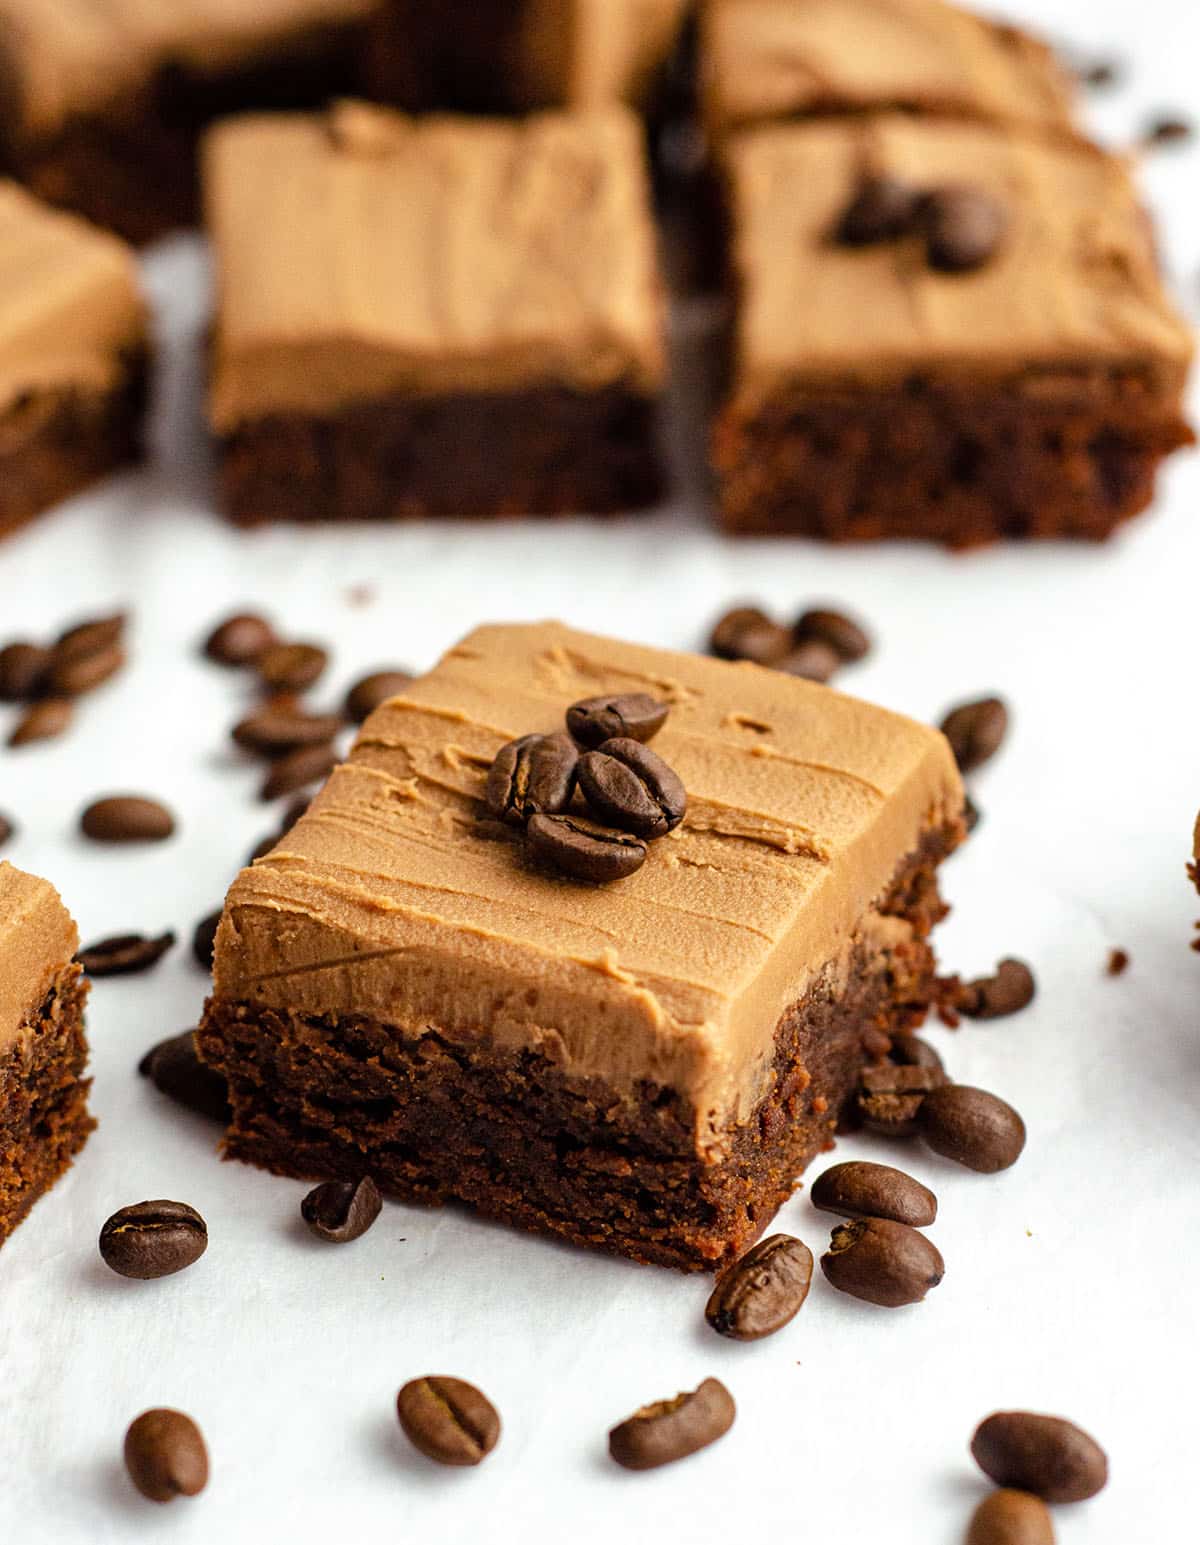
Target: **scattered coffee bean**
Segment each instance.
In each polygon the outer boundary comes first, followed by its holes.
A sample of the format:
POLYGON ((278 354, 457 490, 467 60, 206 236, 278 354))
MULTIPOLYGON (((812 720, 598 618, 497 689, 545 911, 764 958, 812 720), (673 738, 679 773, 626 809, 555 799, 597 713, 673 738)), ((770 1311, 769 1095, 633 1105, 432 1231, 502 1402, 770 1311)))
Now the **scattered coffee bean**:
POLYGON ((134 934, 111 936, 80 950, 76 958, 90 977, 97 978, 140 973, 153 967, 170 949, 176 941, 175 933, 169 931, 157 937, 134 934))
POLYGON ((996 1173, 1014 1165, 1025 1147, 1026 1131, 1022 1118, 1012 1107, 995 1095, 966 1085, 951 1084, 931 1091, 922 1101, 916 1116, 917 1127, 923 1141, 937 1153, 979 1173, 996 1173))
POLYGON ((766 1337, 785 1327, 802 1308, 810 1288, 814 1267, 813 1254, 801 1240, 781 1233, 759 1242, 721 1276, 706 1305, 706 1322, 720 1334, 734 1340, 751 1341, 766 1337))
POLYGON ((319 645, 304 642, 288 643, 281 642, 268 645, 256 659, 255 667, 264 685, 274 691, 302 692, 315 683, 323 673, 328 663, 328 652, 319 645))
POLYGON ((362 723, 377 708, 390 699, 403 693, 414 679, 411 673, 395 668, 375 672, 362 678, 351 687, 345 701, 345 713, 355 723, 362 723))
POLYGON ((85 620, 67 629, 58 639, 53 650, 54 663, 59 664, 104 652, 121 643, 127 621, 127 613, 117 613, 102 617, 85 620))
POLYGON ((858 622, 844 613, 828 608, 814 608, 804 612, 795 624, 794 633, 798 641, 817 640, 831 647, 843 663, 854 663, 860 661, 870 653, 872 645, 870 636, 858 622))
POLYGON ((261 787, 260 798, 266 802, 294 793, 298 790, 326 778, 338 764, 337 749, 331 744, 302 746, 281 756, 272 766, 261 787))
POLYGON ((973 1515, 966 1538, 966 1545, 1055 1545, 1055 1534, 1051 1516, 1043 1501, 1027 1492, 1005 1489, 990 1493, 979 1505, 973 1515))
POLYGON ((107 682, 125 666, 127 657, 121 643, 115 642, 92 652, 59 659, 57 653, 49 671, 47 680, 50 691, 68 698, 83 696, 107 682))
POLYGON ((299 709, 265 706, 236 724, 231 733, 233 741, 242 748, 269 757, 275 757, 302 747, 327 744, 337 736, 344 726, 344 721, 337 714, 311 714, 299 709))
POLYGON ((814 638, 800 642, 781 659, 774 663, 774 668, 791 675, 821 684, 827 684, 839 670, 843 662, 836 650, 823 640, 814 638))
POLYGON ((825 1276, 836 1289, 868 1302, 885 1307, 898 1307, 919 1302, 943 1279, 945 1267, 941 1254, 926 1236, 905 1224, 888 1219, 866 1217, 835 1228, 829 1250, 820 1260, 825 1276))
POLYGON ((1121 948, 1113 948, 1109 953, 1106 965, 1106 974, 1113 978, 1123 976, 1131 964, 1131 958, 1128 952, 1121 948))
POLYGON ((989 1020, 1011 1016, 1025 1009, 1033 1000, 1036 994, 1036 983, 1033 973, 1027 964, 1017 959, 1007 958, 999 963, 996 973, 991 977, 978 979, 960 986, 955 993, 954 1007, 969 1019, 989 1020))
POLYGON ((8 737, 8 746, 15 748, 58 737, 69 729, 74 717, 74 706, 67 698, 51 697, 35 702, 25 710, 8 737))
POLYGON ((2 846, 10 840, 15 834, 16 829, 10 818, 0 812, 0 846, 2 846))
POLYGON ((124 795, 107 797, 94 802, 84 810, 80 822, 83 833, 92 840, 104 843, 158 842, 170 838, 175 830, 175 821, 170 811, 159 802, 142 796, 124 795))
POLYGON ((725 1435, 735 1422, 736 1406, 728 1390, 717 1380, 709 1378, 703 1381, 695 1391, 647 1405, 609 1432, 609 1452, 614 1461, 625 1468, 638 1471, 650 1470, 682 1459, 703 1449, 725 1435))
POLYGON ((979 1425, 971 1441, 971 1453, 984 1472, 1000 1486, 1026 1491, 1049 1503, 1071 1503, 1089 1499, 1103 1489, 1108 1479, 1108 1462, 1104 1451, 1091 1436, 1066 1419, 1024 1412, 1010 1411, 993 1414, 979 1425))
POLYGON ((958 705, 946 716, 939 728, 949 741, 960 772, 966 774, 984 765, 1000 748, 1007 734, 1009 717, 1005 703, 996 696, 958 705))
POLYGON ((824 1172, 812 1185, 811 1200, 814 1207, 852 1219, 884 1218, 920 1229, 933 1224, 937 1216, 937 1199, 931 1191, 912 1177, 897 1169, 876 1163, 854 1161, 837 1164, 824 1172))
POLYGON ((746 661, 771 666, 791 651, 794 641, 791 631, 773 620, 759 608, 742 606, 732 609, 717 621, 710 637, 710 651, 718 657, 735 661, 746 661))
POLYGON ((581 701, 568 708, 566 715, 567 729, 577 743, 589 749, 596 749, 609 739, 621 738, 644 742, 652 740, 665 723, 671 708, 644 692, 596 697, 581 701))
POLYGON ((928 195, 921 204, 921 220, 926 238, 928 262, 933 269, 949 273, 971 272, 990 262, 1002 245, 1011 220, 1004 204, 983 189, 961 186, 943 188, 928 195))
POLYGON ((206 1224, 199 1213, 189 1205, 167 1200, 143 1202, 126 1207, 113 1214, 104 1224, 99 1237, 100 1255, 113 1271, 127 1278, 150 1280, 174 1274, 194 1264, 205 1252, 208 1241, 206 1224))
POLYGON ((124 1443, 124 1457, 127 1470, 138 1491, 149 1500, 158 1503, 169 1503, 179 1496, 198 1495, 207 1485, 209 1469, 208 1455, 202 1434, 193 1420, 182 1412, 160 1408, 144 1412, 129 1426, 124 1443))
POLYGON ((888 1054, 891 1061, 900 1066, 919 1067, 935 1071, 942 1076, 941 1082, 948 1081, 942 1059, 934 1047, 922 1038, 914 1035, 902 1034, 890 1037, 890 1049, 888 1054))
POLYGON ((222 910, 218 909, 200 920, 196 925, 192 937, 192 952, 196 963, 206 970, 212 970, 216 935, 222 916, 222 910))
POLYGON ((488 776, 484 798, 489 815, 514 827, 524 825, 535 815, 553 815, 565 810, 570 803, 575 787, 579 758, 575 744, 567 734, 542 735, 530 734, 508 743, 497 753, 488 776))
POLYGON ((646 839, 662 838, 681 823, 687 810, 687 795, 679 775, 653 750, 634 739, 614 738, 580 758, 578 766, 579 788, 591 808, 606 823, 646 839))
POLYGON ((945 1074, 938 1068, 919 1065, 886 1064, 866 1067, 861 1071, 857 1107, 863 1123, 869 1130, 891 1138, 907 1138, 917 1132, 917 1115, 926 1095, 946 1082, 945 1074))
POLYGON ((196 1049, 194 1032, 189 1030, 158 1043, 141 1060, 137 1069, 141 1075, 148 1078, 160 1092, 177 1103, 196 1113, 227 1125, 231 1118, 226 1081, 215 1071, 200 1061, 196 1049))
POLYGON ((38 696, 44 688, 46 674, 51 664, 52 652, 44 647, 25 641, 15 641, 0 649, 0 702, 27 702, 38 696))
POLYGON ((1180 144, 1190 141, 1194 137, 1195 129, 1191 121, 1179 115, 1173 114, 1164 114, 1152 120, 1147 126, 1142 136, 1142 143, 1149 147, 1180 144))
POLYGON ((218 625, 205 640, 203 652, 212 662, 229 667, 242 667, 254 664, 269 646, 276 642, 276 634, 266 619, 256 614, 243 613, 231 616, 218 625))
POLYGON ((598 884, 607 884, 629 877, 638 871, 646 861, 647 851, 645 843, 630 834, 609 830, 573 817, 536 815, 530 821, 526 831, 527 846, 531 855, 540 862, 571 878, 598 884))
POLYGON ((356 1182, 328 1182, 318 1186, 307 1194, 301 1204, 301 1213, 304 1221, 312 1232, 321 1239, 334 1243, 351 1242, 365 1234, 380 1214, 383 1200, 375 1183, 369 1176, 356 1182))
POLYGON ((919 190, 896 178, 880 175, 864 179, 841 217, 836 233, 837 242, 847 246, 867 246, 898 238, 914 230, 921 201, 919 190))
POLYGON ((413 1446, 428 1458, 444 1465, 457 1466, 475 1466, 495 1448, 500 1436, 501 1425, 498 1413, 484 1394, 472 1385, 460 1379, 446 1376, 428 1376, 411 1381, 403 1386, 397 1397, 397 1408, 400 1425, 413 1446))

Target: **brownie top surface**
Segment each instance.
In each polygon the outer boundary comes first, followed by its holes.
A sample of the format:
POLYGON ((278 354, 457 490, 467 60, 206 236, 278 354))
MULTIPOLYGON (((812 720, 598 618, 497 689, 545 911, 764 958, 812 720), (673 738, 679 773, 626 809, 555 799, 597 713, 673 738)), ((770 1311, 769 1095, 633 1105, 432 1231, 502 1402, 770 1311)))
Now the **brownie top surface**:
POLYGON ((705 111, 718 128, 758 119, 843 109, 907 107, 1064 128, 1070 125, 1073 92, 1066 74, 1049 48, 1030 35, 936 0, 708 0, 702 9, 705 65, 703 81, 705 111))
POLYGON ((482 627, 449 652, 434 670, 370 717, 352 752, 302 819, 269 856, 241 874, 230 892, 216 947, 216 995, 313 1016, 365 1015, 418 1034, 428 1027, 467 1043, 485 1033, 502 1044, 542 1047, 573 1070, 625 1089, 645 1078, 687 1091, 699 1111, 749 1110, 767 1073, 777 1021, 827 963, 844 958, 856 928, 906 929, 870 912, 926 829, 955 821, 964 803, 961 783, 944 737, 929 728, 785 674, 606 640, 551 624, 482 627), (648 691, 673 707, 653 746, 684 779, 690 804, 683 826, 652 846, 642 871, 605 888, 557 878, 524 863, 512 830, 479 819, 487 772, 499 748, 517 735, 562 730, 566 707, 582 698, 615 691, 648 691))
POLYGON ((891 115, 776 125, 744 132, 729 150, 736 266, 741 292, 736 365, 740 391, 753 398, 805 380, 854 386, 901 380, 912 375, 1026 378, 1025 390, 1038 391, 1037 371, 1074 374, 1085 388, 1089 369, 1128 368, 1140 371, 1158 392, 1174 397, 1182 387, 1192 351, 1192 331, 1173 307, 1161 279, 1149 225, 1123 160, 1082 144, 1055 143, 986 126, 891 115), (836 235, 840 222, 866 178, 890 177, 919 190, 969 188, 997 201, 1007 225, 995 255, 971 272, 939 272, 928 260, 919 234, 858 246, 842 245, 836 235))
POLYGON ((47 882, 4 862, 0 864, 0 1056, 8 1052, 20 1040, 22 1029, 38 1012, 57 972, 71 961, 79 945, 76 927, 54 888, 47 882))

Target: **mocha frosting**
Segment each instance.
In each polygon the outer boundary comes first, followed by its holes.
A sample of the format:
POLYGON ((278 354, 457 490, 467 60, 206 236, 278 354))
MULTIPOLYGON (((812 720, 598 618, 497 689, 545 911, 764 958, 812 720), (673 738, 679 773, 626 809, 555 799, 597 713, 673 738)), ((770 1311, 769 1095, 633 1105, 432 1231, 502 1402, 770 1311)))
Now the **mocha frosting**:
POLYGON ((1149 227, 1123 160, 1082 144, 1042 140, 990 126, 887 115, 768 126, 743 132, 729 145, 727 161, 741 305, 736 346, 738 399, 752 409, 782 387, 892 383, 912 375, 1016 380, 1029 393, 1070 387, 1072 374, 1129 369, 1156 395, 1175 400, 1182 389, 1194 346, 1191 330, 1173 307, 1162 284, 1149 227), (932 270, 916 237, 853 248, 837 244, 833 233, 864 176, 896 177, 920 189, 956 184, 984 189, 1004 204, 1009 226, 997 255, 974 272, 947 274, 932 270))
POLYGON ((546 114, 519 121, 408 117, 360 103, 344 103, 326 116, 251 116, 219 125, 206 143, 206 202, 217 258, 219 299, 209 410, 218 433, 271 412, 321 414, 391 394, 495 391, 559 383, 591 390, 620 382, 656 394, 665 376, 661 308, 640 123, 623 108, 578 115, 546 114))
POLYGON ((38 1014, 56 976, 74 957, 79 943, 76 927, 55 889, 48 883, 5 862, 0 863, 0 1056, 9 1053, 38 1014))
POLYGON ((240 875, 230 891, 215 948, 215 990, 218 998, 315 1017, 370 1016, 416 1036, 430 1029, 454 1042, 537 1048, 575 1076, 594 1076, 624 1095, 645 1079, 683 1091, 696 1108, 698 1142, 711 1149, 734 1117, 747 1115, 767 1085, 777 1022, 819 974, 845 970, 854 938, 891 943, 907 926, 874 910, 900 865, 928 831, 957 823, 963 788, 945 738, 929 728, 782 673, 616 642, 548 624, 481 627, 445 656, 435 670, 370 716, 351 753, 298 824, 268 856, 240 875), (652 847, 644 869, 627 881, 598 889, 537 872, 514 853, 512 832, 479 819, 487 771, 498 749, 516 735, 561 729, 566 707, 580 698, 615 690, 644 690, 672 703, 671 716, 654 745, 685 780, 690 806, 683 827, 652 847))

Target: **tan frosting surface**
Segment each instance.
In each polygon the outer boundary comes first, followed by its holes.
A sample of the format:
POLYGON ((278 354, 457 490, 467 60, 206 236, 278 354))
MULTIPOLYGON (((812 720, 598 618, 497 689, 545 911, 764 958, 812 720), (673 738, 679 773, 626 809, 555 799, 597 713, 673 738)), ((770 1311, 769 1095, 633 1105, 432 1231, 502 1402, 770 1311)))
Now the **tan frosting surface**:
POLYGON ((145 334, 146 312, 139 292, 137 264, 126 244, 73 216, 49 209, 16 185, 0 180, 0 413, 27 390, 72 385, 104 389, 119 378, 121 353, 139 345, 145 334))
POLYGON ((525 0, 513 65, 515 105, 531 108, 561 105, 590 110, 617 101, 640 104, 671 53, 690 0, 525 0))
POLYGON ((1071 125, 1072 85, 1050 49, 1028 35, 938 0, 706 0, 702 7, 702 93, 707 122, 718 133, 742 123, 823 111, 906 107, 1064 129, 1071 125))
POLYGON ((905 928, 870 911, 927 825, 956 818, 963 804, 962 784, 943 736, 906 719, 781 673, 615 642, 547 624, 482 627, 449 652, 435 670, 371 716, 350 755, 290 835, 232 886, 216 944, 215 987, 218 996, 317 1016, 361 1014, 419 1033, 427 1027, 467 1044, 486 1033, 502 1045, 539 1047, 574 1074, 597 1075, 624 1092, 644 1078, 681 1089, 695 1100, 702 1141, 716 1141, 730 1114, 749 1112, 766 1084, 777 1021, 819 970, 845 959, 854 931, 905 928), (691 802, 684 826, 652 849, 645 867, 629 880, 602 889, 560 880, 525 867, 513 842, 476 817, 488 767, 500 746, 519 734, 560 729, 565 708, 581 697, 615 689, 652 691, 674 705, 655 746, 683 776, 691 802))
POLYGON ((0 1056, 8 1052, 19 1040, 22 1027, 40 1008, 56 973, 74 957, 79 943, 77 929, 55 889, 49 883, 5 863, 0 863, 0 1056))
POLYGON ((519 121, 403 117, 388 110, 347 102, 328 115, 252 116, 220 125, 206 142, 206 201, 218 262, 219 309, 209 410, 218 431, 274 410, 317 413, 392 393, 491 390, 563 382, 589 389, 627 379, 648 392, 658 391, 665 372, 655 248, 639 123, 625 108, 578 115, 546 114, 519 121))
POLYGON ((1038 372, 1129 366, 1142 370, 1157 390, 1173 398, 1182 389, 1193 347, 1192 331, 1173 307, 1160 278, 1150 232, 1124 161, 1094 149, 1043 140, 975 124, 922 120, 897 114, 767 126, 737 135, 728 150, 737 270, 742 296, 737 343, 738 392, 753 403, 782 383, 892 381, 917 369, 972 376, 1019 374, 1035 391, 1038 372), (965 275, 932 271, 916 238, 861 248, 841 247, 830 238, 864 174, 894 175, 920 187, 965 184, 993 192, 1006 206, 1011 224, 1001 250, 986 266, 965 275))

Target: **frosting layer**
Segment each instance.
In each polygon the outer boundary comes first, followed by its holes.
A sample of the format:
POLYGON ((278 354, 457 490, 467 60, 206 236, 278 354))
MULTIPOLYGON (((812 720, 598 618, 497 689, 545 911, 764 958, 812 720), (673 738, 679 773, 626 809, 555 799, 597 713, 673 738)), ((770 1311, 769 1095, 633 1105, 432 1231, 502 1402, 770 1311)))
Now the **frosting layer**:
POLYGON ((49 883, 5 863, 0 863, 0 1056, 8 1052, 18 1042, 23 1025, 37 1015, 57 972, 73 959, 79 944, 77 929, 55 889, 49 883))
POLYGON ((369 1015, 419 1035, 429 1026, 450 1039, 537 1047, 574 1074, 596 1076, 623 1094, 644 1080, 681 1089, 695 1104, 699 1142, 717 1145, 731 1117, 749 1113, 766 1087, 777 1021, 819 971, 848 959, 852 936, 905 928, 871 910, 925 829, 958 822, 964 792, 947 743, 938 732, 815 685, 768 670, 624 644, 550 624, 482 627, 449 652, 435 670, 371 715, 349 757, 290 834, 231 887, 215 950, 217 997, 319 1016, 369 1015), (652 848, 645 867, 632 879, 601 889, 566 881, 525 866, 510 830, 479 819, 486 774, 498 748, 520 734, 561 729, 566 707, 580 698, 616 690, 645 690, 672 703, 671 717, 654 743, 688 787, 689 811, 683 826, 652 848))

